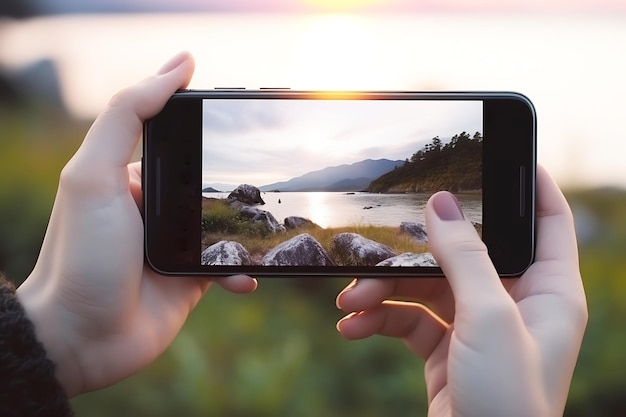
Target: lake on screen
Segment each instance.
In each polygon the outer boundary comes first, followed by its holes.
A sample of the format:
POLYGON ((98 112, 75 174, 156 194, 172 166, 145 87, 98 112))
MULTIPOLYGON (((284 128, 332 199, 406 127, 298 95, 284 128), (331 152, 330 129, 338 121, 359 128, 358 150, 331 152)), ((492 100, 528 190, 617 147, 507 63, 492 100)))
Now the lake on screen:
MULTIPOLYGON (((424 223, 424 210, 430 194, 415 193, 399 194, 387 194, 332 192, 262 192, 261 196, 266 204, 258 207, 264 210, 271 212, 278 222, 283 223, 285 218, 289 216, 297 216, 309 219, 324 228, 359 225, 390 226, 394 227, 399 226, 401 222, 419 222, 424 223)), ((467 218, 474 222, 482 223, 482 199, 480 193, 456 194, 456 196, 467 218)), ((225 199, 229 193, 218 193, 202 193, 204 197, 225 199)))

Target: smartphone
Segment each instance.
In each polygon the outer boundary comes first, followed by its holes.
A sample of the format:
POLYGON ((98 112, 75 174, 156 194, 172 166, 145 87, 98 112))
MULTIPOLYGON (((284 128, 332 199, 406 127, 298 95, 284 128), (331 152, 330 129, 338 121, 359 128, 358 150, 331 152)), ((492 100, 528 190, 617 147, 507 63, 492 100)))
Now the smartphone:
POLYGON ((142 188, 144 196, 145 256, 150 266, 162 274, 208 275, 398 277, 442 276, 442 272, 430 252, 423 211, 429 196, 442 189, 455 193, 467 217, 474 223, 500 276, 518 276, 533 263, 535 243, 536 114, 532 103, 523 95, 510 92, 364 92, 220 89, 205 91, 182 90, 174 94, 160 113, 144 124, 142 188))

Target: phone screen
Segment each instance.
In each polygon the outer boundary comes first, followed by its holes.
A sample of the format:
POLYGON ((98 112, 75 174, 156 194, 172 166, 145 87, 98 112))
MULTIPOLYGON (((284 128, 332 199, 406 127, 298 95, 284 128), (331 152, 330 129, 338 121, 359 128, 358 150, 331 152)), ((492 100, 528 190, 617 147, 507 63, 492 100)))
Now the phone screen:
POLYGON ((477 100, 244 99, 202 99, 202 169, 198 196, 201 200, 200 240, 198 249, 200 265, 232 265, 286 267, 375 267, 421 267, 438 266, 430 253, 423 211, 430 196, 441 189, 454 192, 465 214, 481 234, 483 221, 483 100, 477 100))
POLYGON ((441 276, 443 272, 431 254, 424 210, 430 196, 441 189, 453 192, 486 246, 498 272, 503 276, 518 276, 533 262, 535 245, 536 116, 531 102, 521 94, 502 92, 354 92, 231 90, 223 91, 181 91, 174 94, 160 113, 144 124, 142 177, 146 260, 157 272, 174 275, 335 276, 441 276))

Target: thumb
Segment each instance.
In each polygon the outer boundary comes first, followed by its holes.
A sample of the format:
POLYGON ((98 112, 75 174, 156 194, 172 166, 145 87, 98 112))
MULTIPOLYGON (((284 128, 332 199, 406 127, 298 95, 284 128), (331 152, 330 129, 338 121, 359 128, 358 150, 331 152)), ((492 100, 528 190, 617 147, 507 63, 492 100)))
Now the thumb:
POLYGON ((143 122, 147 119, 156 115, 165 105, 167 101, 176 90, 185 87, 190 80, 194 69, 194 61, 189 52, 182 52, 170 59, 156 74, 133 86, 125 89, 116 94, 110 101, 105 109, 95 121, 85 139, 79 153, 82 162, 89 163, 93 162, 100 166, 104 164, 113 167, 124 167, 130 162, 142 132, 143 122))
MULTIPOLYGON (((440 192, 431 197, 425 210, 431 249, 450 284, 455 300, 455 314, 449 345, 450 358, 447 364, 448 387, 454 387, 455 393, 461 392, 460 398, 468 415, 510 415, 514 410, 516 415, 546 415, 546 388, 543 384, 542 369, 543 363, 535 342, 525 325, 522 315, 502 284, 484 245, 470 221, 465 218, 456 199, 449 192, 440 192), (485 393, 498 394, 498 401, 487 403, 476 399, 485 398, 485 393), (481 383, 476 383, 478 377, 481 383)), ((545 333, 546 327, 542 326, 541 330, 545 333)))
POLYGON ((426 208, 426 219, 431 250, 450 284, 455 300, 456 319, 462 318, 465 323, 467 319, 472 327, 479 323, 474 320, 481 321, 490 310, 495 307, 500 312, 502 307, 509 311, 513 311, 514 304, 501 282, 490 258, 486 247, 480 238, 471 222, 466 219, 456 198, 450 192, 439 192, 431 197, 426 208))

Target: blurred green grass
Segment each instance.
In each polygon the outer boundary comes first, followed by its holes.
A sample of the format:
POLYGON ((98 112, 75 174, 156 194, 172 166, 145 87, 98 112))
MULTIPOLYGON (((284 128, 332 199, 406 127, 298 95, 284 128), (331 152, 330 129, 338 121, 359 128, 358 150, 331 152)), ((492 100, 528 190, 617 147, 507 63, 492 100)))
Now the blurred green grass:
POLYGON ((626 416, 626 376, 623 371, 626 364, 626 190, 608 189, 570 191, 565 193, 576 216, 579 239, 580 263, 586 292, 589 311, 589 321, 571 390, 568 405, 567 416, 626 416))
POLYGON ((344 341, 333 327, 340 315, 334 305, 334 296, 346 282, 338 280, 314 281, 296 284, 286 279, 266 279, 261 281, 257 294, 236 296, 214 287, 194 312, 170 349, 156 362, 140 374, 112 388, 78 398, 73 402, 78 415, 102 417, 116 413, 120 415, 253 416, 347 416, 416 415, 412 410, 423 410, 426 406, 421 364, 413 359, 401 343, 392 343, 381 338, 351 343, 344 341), (103 404, 117 404, 114 409, 94 405, 103 404))
POLYGON ((0 106, 0 269, 18 283, 24 280, 34 265, 52 207, 61 169, 77 149, 90 123, 71 120, 62 110, 31 104, 22 104, 13 106, 0 106))
MULTIPOLYGON (((263 279, 256 294, 241 296, 229 294, 218 287, 212 288, 193 313, 176 340, 161 358, 140 373, 110 388, 87 394, 73 400, 77 417, 200 415, 230 416, 413 416, 426 414, 426 395, 423 380, 423 365, 399 342, 379 337, 349 343, 340 337, 333 326, 341 315, 334 305, 334 297, 348 281, 340 279, 263 279)), ((566 412, 569 417, 626 415, 626 376, 623 371, 626 360, 626 190, 568 190, 566 194, 576 214, 580 240, 581 267, 588 298, 590 320, 573 382, 566 412)), ((18 283, 24 280, 34 265, 52 206, 60 171, 78 147, 90 123, 70 120, 62 111, 33 105, 22 105, 9 108, 0 106, 0 269, 18 283)))

